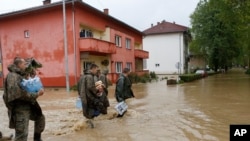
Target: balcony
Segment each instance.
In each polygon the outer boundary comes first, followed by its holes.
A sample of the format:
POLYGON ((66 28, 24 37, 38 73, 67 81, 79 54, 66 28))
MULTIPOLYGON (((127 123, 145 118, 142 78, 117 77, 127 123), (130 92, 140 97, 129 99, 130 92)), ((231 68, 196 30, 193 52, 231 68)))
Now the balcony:
POLYGON ((137 58, 148 59, 149 57, 149 52, 147 51, 136 49, 135 49, 134 53, 135 51, 135 57, 137 58))
POLYGON ((79 49, 80 51, 95 52, 100 53, 111 54, 116 53, 116 47, 114 43, 108 42, 106 41, 93 38, 80 38, 79 41, 79 49))

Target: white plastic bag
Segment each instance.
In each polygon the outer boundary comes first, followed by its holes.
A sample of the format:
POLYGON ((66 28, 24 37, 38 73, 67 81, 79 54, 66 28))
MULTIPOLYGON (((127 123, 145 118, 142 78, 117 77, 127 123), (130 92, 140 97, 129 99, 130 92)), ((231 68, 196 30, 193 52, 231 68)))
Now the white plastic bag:
POLYGON ((123 101, 121 102, 119 102, 115 107, 115 108, 119 114, 119 115, 123 115, 124 112, 128 109, 128 105, 123 101))

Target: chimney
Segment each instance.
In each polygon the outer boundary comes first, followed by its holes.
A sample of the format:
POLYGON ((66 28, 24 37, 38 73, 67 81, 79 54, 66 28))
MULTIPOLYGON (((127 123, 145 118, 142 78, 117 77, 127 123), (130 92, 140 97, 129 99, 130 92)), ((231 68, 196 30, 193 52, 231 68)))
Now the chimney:
POLYGON ((161 22, 157 22, 157 25, 161 24, 159 23, 161 22))
POLYGON ((175 21, 173 21, 173 24, 175 24, 175 21))
POLYGON ((51 0, 44 0, 43 3, 43 5, 47 5, 51 3, 51 0))
POLYGON ((153 27, 153 23, 152 22, 151 27, 153 27))
POLYGON ((105 13, 103 14, 109 15, 109 9, 107 8, 105 8, 103 12, 105 13))

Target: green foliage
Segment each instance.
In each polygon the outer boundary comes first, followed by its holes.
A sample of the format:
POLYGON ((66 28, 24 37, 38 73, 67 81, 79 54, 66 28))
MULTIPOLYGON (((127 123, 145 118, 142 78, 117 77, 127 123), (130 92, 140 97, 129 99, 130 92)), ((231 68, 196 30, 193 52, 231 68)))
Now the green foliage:
POLYGON ((249 75, 250 75, 250 69, 247 69, 245 73, 249 75))
POLYGON ((202 77, 202 75, 200 74, 186 74, 178 76, 180 77, 181 81, 186 82, 190 82, 195 80, 203 78, 202 77))
POLYGON ((151 82, 151 78, 149 74, 145 74, 141 76, 140 76, 133 72, 131 72, 128 77, 129 77, 129 78, 132 82, 133 83, 142 83, 151 82))
POLYGON ((181 84, 185 82, 183 80, 179 80, 178 83, 179 84, 181 84))
POLYGON ((155 72, 150 72, 150 76, 152 79, 156 78, 156 76, 155 72))
POLYGON ((149 79, 145 77, 141 77, 140 80, 141 83, 146 83, 149 79))
POLYGON ((78 83, 70 87, 70 90, 77 91, 78 89, 78 83))
POLYGON ((154 71, 149 73, 151 79, 158 80, 158 77, 154 71))
MULTIPOLYGON (((231 1, 227 0, 200 0, 194 12, 190 17, 191 19, 193 40, 190 45, 190 50, 196 54, 203 55, 209 63, 209 65, 217 70, 219 68, 224 68, 232 64, 233 60, 239 56, 241 51, 241 38, 239 38, 242 33, 240 31, 241 23, 238 21, 241 21, 238 10, 240 11, 239 4, 233 5, 231 1)), ((238 0, 233 2, 238 3, 238 0)))
POLYGON ((132 72, 128 75, 129 79, 133 82, 131 83, 135 83, 139 82, 139 77, 136 73, 132 72))

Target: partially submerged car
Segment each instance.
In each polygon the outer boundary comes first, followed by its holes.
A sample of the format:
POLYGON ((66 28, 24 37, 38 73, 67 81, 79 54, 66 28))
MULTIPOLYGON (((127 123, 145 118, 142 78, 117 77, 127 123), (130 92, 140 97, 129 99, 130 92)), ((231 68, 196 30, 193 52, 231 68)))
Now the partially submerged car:
POLYGON ((206 77, 207 76, 207 72, 204 70, 196 70, 195 74, 201 74, 203 76, 201 77, 206 77))

